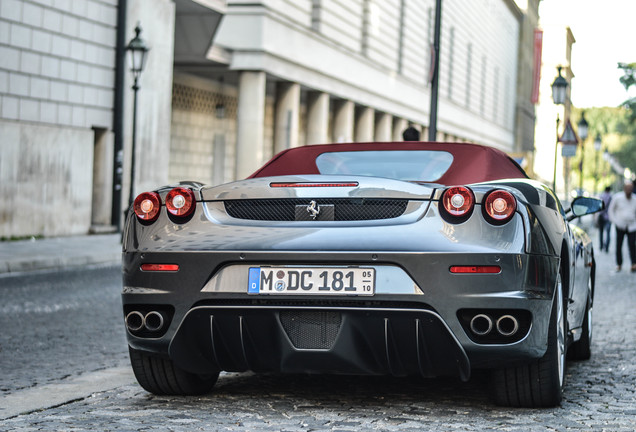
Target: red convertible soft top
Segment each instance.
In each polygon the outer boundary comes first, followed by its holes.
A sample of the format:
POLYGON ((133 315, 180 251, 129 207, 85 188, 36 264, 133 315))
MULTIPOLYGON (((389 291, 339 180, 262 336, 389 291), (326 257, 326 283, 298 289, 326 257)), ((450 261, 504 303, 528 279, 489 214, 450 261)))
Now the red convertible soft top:
POLYGON ((468 184, 510 178, 529 178, 524 170, 512 159, 506 153, 494 148, 475 144, 461 143, 417 142, 371 142, 369 143, 350 143, 313 145, 293 148, 285 150, 279 153, 253 174, 249 178, 287 175, 320 174, 319 170, 316 164, 316 158, 323 153, 334 152, 399 150, 422 150, 443 151, 449 153, 453 156, 452 165, 434 182, 446 185, 468 184))

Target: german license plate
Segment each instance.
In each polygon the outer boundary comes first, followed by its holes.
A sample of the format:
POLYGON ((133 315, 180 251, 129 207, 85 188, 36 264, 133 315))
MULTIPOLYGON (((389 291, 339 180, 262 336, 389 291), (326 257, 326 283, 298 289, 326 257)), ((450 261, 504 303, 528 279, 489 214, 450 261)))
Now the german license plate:
POLYGON ((249 267, 248 294, 286 294, 309 295, 313 294, 324 295, 373 295, 375 290, 375 269, 355 267, 327 268, 310 267, 306 268, 276 267, 249 267))

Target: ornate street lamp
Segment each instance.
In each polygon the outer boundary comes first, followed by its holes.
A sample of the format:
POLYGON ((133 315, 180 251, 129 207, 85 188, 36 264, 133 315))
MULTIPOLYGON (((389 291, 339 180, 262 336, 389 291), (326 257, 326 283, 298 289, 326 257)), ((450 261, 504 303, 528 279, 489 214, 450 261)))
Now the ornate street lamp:
POLYGON ((566 92, 568 85, 568 81, 561 75, 562 65, 557 67, 558 72, 558 76, 557 76, 552 84, 552 97, 555 104, 560 105, 565 103, 566 96, 566 92))
POLYGON ((140 37, 141 29, 139 22, 135 29, 135 36, 127 45, 126 50, 129 54, 128 58, 131 71, 133 75, 134 81, 132 88, 134 92, 133 107, 132 143, 131 152, 130 188, 129 197, 129 208, 132 204, 134 199, 134 189, 136 166, 135 160, 136 148, 136 133, 137 111, 137 94, 139 89, 138 80, 144 68, 146 60, 146 56, 149 49, 140 37))
MULTIPOLYGON (((568 85, 567 81, 561 74, 562 66, 557 66, 558 75, 552 84, 552 94, 553 100, 556 105, 564 105, 566 97, 566 92, 568 85)), ((552 187, 554 192, 556 193, 556 173, 558 149, 559 137, 559 126, 560 120, 557 112, 556 127, 556 140, 555 145, 554 166, 552 187)))
POLYGON ((579 166, 579 194, 582 194, 583 188, 583 166, 584 162, 585 142, 588 136, 588 123, 585 118, 585 113, 583 110, 580 121, 578 123, 578 133, 581 140, 581 148, 580 146, 581 154, 581 158, 579 166))
POLYGON ((600 133, 597 133, 594 143, 594 148, 596 152, 600 151, 602 146, 602 142, 601 138, 600 133))

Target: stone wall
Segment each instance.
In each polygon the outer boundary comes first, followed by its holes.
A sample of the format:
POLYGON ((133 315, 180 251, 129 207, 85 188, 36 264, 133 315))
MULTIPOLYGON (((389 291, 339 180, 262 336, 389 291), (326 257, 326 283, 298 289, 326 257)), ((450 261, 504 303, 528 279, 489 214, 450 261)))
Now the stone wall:
POLYGON ((94 135, 91 130, 71 127, 31 124, 0 120, 0 140, 1 144, 0 164, 0 237, 8 238, 35 235, 56 236, 86 233, 90 229, 93 176, 93 157, 94 135))
POLYGON ((113 99, 117 0, 77 0, 64 2, 13 0, 1 0, 0 5, 0 200, 0 237, 16 237, 30 235, 67 235, 88 232, 92 222, 110 223, 110 205, 99 205, 102 199, 109 200, 113 173, 105 173, 112 164, 112 153, 107 150, 112 144, 113 99), (97 171, 99 190, 93 207, 93 166, 95 162, 102 166, 97 171), (99 148, 96 161, 94 150, 96 144, 99 148))

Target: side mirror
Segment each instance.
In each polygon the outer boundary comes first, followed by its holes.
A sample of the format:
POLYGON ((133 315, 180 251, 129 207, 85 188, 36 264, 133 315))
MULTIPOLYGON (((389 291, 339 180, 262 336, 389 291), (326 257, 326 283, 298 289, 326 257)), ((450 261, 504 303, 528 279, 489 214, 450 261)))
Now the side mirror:
POLYGON ((575 218, 580 217, 586 215, 595 213, 604 209, 604 202, 599 199, 588 197, 579 196, 572 201, 570 209, 566 213, 570 212, 572 214, 567 217, 568 221, 572 220, 575 218))

